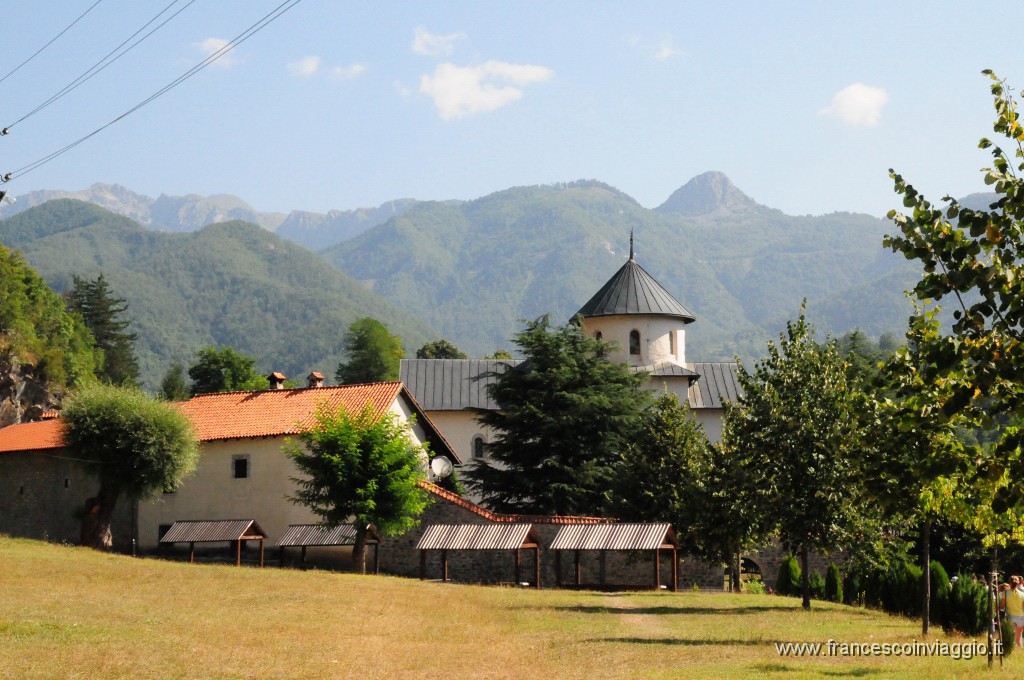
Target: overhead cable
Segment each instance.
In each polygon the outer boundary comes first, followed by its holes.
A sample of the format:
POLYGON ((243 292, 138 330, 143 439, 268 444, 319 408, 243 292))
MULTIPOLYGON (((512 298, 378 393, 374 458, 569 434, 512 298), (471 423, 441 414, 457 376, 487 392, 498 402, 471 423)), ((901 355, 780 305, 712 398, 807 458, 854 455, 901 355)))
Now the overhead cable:
POLYGON ((69 144, 23 167, 0 176, 0 181, 9 181, 28 173, 60 156, 153 101, 193 76, 260 31, 303 0, 286 0, 274 9, 226 44, 177 78, 130 109, 92 132, 69 144))
POLYGON ((28 63, 63 35, 89 13, 94 8, 103 0, 96 0, 91 6, 70 24, 42 47, 1 78, 0 77, 0 84, 28 63))
POLYGON ((131 45, 112 58, 115 53, 180 1, 181 0, 171 0, 173 1, 134 33, 70 83, 39 105, 3 129, 7 132, 16 125, 37 113, 63 97, 111 65, 178 15, 197 0, 191 0, 162 22, 131 45))

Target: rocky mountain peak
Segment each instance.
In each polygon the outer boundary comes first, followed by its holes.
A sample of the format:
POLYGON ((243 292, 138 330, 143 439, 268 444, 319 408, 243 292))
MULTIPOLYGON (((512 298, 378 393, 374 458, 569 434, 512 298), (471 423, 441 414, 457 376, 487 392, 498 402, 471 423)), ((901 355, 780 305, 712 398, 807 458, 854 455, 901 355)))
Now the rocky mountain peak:
POLYGON ((758 204, 736 187, 724 173, 716 171, 710 171, 697 176, 678 189, 661 205, 656 210, 660 212, 680 214, 688 216, 703 216, 760 208, 758 204))

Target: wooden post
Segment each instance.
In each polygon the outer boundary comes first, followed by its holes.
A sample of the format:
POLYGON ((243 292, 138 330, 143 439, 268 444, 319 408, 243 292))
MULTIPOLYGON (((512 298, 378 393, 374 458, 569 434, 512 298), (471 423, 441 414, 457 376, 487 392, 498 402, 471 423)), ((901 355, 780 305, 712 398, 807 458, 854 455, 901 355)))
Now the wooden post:
POLYGON ((264 567, 264 549, 265 547, 264 538, 260 538, 260 568, 264 567))
POLYGON ((521 549, 517 548, 515 551, 515 558, 514 581, 517 588, 521 581, 521 549))
POLYGON ((678 549, 675 547, 673 547, 673 562, 672 579, 673 577, 672 588, 672 592, 678 592, 678 549))
POLYGON ((307 546, 303 545, 301 549, 300 568, 304 566, 306 562, 307 550, 307 546))
POLYGON ((442 550, 441 554, 442 562, 442 578, 443 582, 448 582, 448 565, 447 550, 442 550))
POLYGON ((375 575, 379 574, 379 543, 375 543, 374 546, 373 572, 375 575))
POLYGON ((426 550, 420 550, 420 580, 425 580, 426 576, 426 550))
POLYGON ((190 563, 194 563, 195 561, 194 542, 190 542, 190 563))
POLYGON ((536 589, 541 589, 541 573, 542 575, 541 564, 540 547, 538 546, 534 548, 535 554, 535 585, 536 589))
POLYGON ((243 542, 240 538, 236 543, 237 548, 236 553, 236 566, 241 566, 241 560, 242 544, 243 542))
POLYGON ((561 560, 561 550, 555 552, 555 559, 556 581, 556 587, 560 588, 562 585, 561 573, 562 569, 561 560))
POLYGON ((575 553, 574 565, 575 577, 575 583, 578 588, 582 585, 581 566, 580 552, 578 549, 575 553))
POLYGON ((654 554, 654 567, 655 587, 656 591, 660 591, 660 547, 655 549, 654 554))

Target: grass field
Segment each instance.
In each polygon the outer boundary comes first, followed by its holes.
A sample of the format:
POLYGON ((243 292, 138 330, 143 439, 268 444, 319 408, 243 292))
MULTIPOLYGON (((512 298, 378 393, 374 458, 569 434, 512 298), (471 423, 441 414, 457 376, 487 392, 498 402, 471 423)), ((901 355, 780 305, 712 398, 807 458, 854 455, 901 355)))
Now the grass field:
MULTIPOLYGON (((308 678, 331 677, 390 678, 779 678, 884 676, 892 678, 1019 677, 1024 667, 1024 654, 1016 653, 988 672, 985 659, 958 660, 936 657, 782 657, 776 650, 775 642, 855 642, 910 643, 919 637, 919 623, 872 611, 818 603, 810 612, 802 611, 796 598, 715 593, 607 593, 517 589, 433 583, 400 578, 190 564, 112 555, 30 541, 0 538, 0 678, 308 678)), ((937 632, 941 641, 966 642, 937 632)))

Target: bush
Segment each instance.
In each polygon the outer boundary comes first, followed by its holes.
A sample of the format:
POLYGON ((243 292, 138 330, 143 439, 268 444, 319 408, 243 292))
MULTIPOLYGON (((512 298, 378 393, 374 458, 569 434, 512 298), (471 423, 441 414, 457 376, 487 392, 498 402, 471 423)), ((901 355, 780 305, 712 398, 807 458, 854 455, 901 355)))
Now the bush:
POLYGON ((947 619, 947 613, 951 588, 947 573, 942 565, 936 561, 931 561, 930 566, 931 589, 930 596, 930 619, 932 623, 944 624, 947 619))
POLYGON ((801 570, 795 556, 790 555, 781 563, 779 571, 776 586, 776 592, 781 595, 796 595, 800 594, 802 590, 801 579, 801 570))
POLYGON ((767 593, 766 586, 762 580, 749 580, 743 583, 743 592, 750 594, 763 595, 767 593))
POLYGON ((843 580, 842 591, 842 601, 848 605, 861 605, 862 585, 861 575, 850 569, 846 574, 843 580))
POLYGON ((843 602, 843 586, 839 569, 834 563, 830 563, 826 571, 824 593, 824 599, 834 602, 843 602))
POLYGON ((868 600, 876 600, 883 609, 891 613, 903 614, 909 616, 916 616, 920 614, 922 587, 922 570, 915 565, 900 560, 892 562, 886 570, 878 575, 877 581, 873 580, 877 588, 877 594, 868 600))
POLYGON ((1000 631, 1003 653, 1004 656, 1010 656, 1015 648, 1015 641, 1014 628, 1008 617, 1003 617, 1000 622, 1000 631))
POLYGON ((989 619, 988 609, 989 605, 987 588, 983 584, 971 582, 971 577, 961 574, 950 591, 947 612, 947 618, 942 626, 948 630, 955 630, 965 635, 977 635, 986 631, 989 619))
POLYGON ((825 579, 817 572, 811 572, 808 577, 811 594, 811 597, 818 600, 825 600, 825 579))

